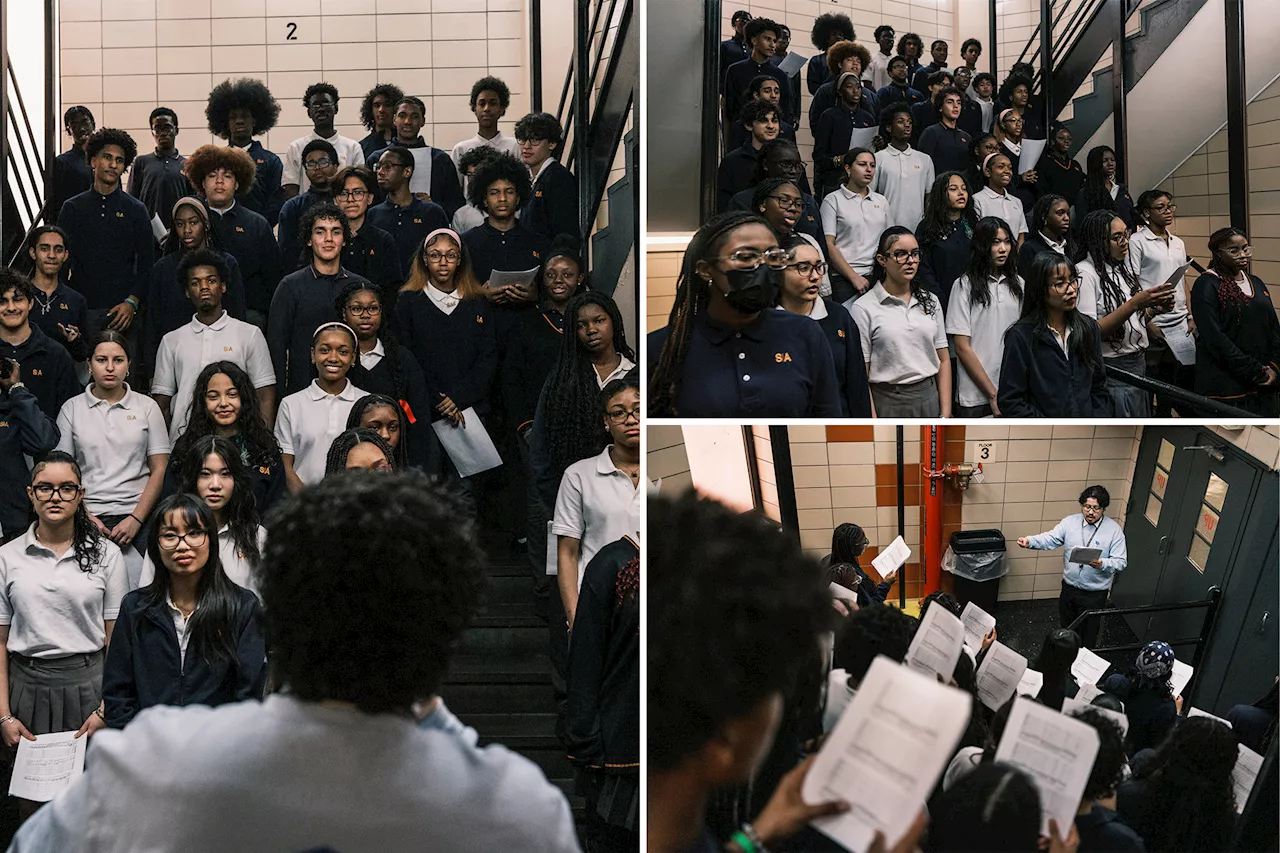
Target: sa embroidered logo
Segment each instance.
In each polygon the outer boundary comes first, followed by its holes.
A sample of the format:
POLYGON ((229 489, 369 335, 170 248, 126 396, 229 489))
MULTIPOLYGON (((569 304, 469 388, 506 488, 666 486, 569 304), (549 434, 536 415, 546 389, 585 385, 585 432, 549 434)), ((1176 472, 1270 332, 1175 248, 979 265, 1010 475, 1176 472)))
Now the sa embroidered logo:
POLYGON ((115 215, 119 218, 124 218, 124 215, 122 211, 117 211, 115 215))
POLYGON ((914 167, 915 170, 920 170, 921 168, 922 167, 918 164, 915 164, 914 167))
POLYGON ((479 324, 483 324, 484 322, 484 317, 482 316, 477 316, 475 321, 479 324))
POLYGON ((129 421, 135 421, 139 418, 137 417, 139 416, 130 414, 131 415, 126 415, 126 420, 129 421))
POLYGON ((536 191, 535 192, 535 197, 539 198, 543 197, 543 191, 539 190, 538 190, 536 191))
POLYGON ((262 159, 258 159, 255 161, 259 164, 264 164, 265 162, 266 161, 262 159))
POLYGON ((237 233, 245 233, 245 229, 241 226, 236 226, 235 230, 236 230, 237 233))
POLYGON ((0 428, 8 428, 10 425, 9 421, 0 421, 0 428))
POLYGON ((68 304, 64 303, 60 303, 59 305, 59 309, 64 311, 69 310, 68 304))
POLYGON ((270 475, 271 469, 269 466, 259 466, 259 472, 265 475, 270 475))
POLYGON ((846 333, 843 329, 839 329, 838 331, 837 329, 838 336, 842 338, 846 337, 846 333))
POLYGON ((540 258, 540 253, 536 251, 532 251, 532 256, 535 258, 540 258))
POLYGON ((422 220, 419 218, 414 217, 413 222, 415 224, 422 224, 422 220))
POLYGON ((231 346, 224 346, 223 348, 223 352, 233 352, 234 348, 231 346))
POLYGON ((793 361, 792 356, 787 352, 775 353, 775 359, 776 363, 789 363, 793 361))
POLYGON ((34 369, 31 371, 33 376, 43 376, 43 369, 34 369))

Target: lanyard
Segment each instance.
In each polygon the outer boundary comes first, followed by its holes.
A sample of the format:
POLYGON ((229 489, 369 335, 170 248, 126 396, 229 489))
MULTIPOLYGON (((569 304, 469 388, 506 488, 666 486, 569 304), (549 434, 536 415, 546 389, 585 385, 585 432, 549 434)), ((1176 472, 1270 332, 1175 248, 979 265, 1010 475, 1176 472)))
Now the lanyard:
POLYGON ((1086 526, 1093 526, 1095 530, 1094 536, 1097 536, 1100 531, 1100 526, 1102 522, 1101 518, 1098 523, 1094 525, 1089 525, 1085 523, 1082 515, 1082 525, 1081 529, 1082 545, 1087 546, 1089 543, 1089 539, 1085 537, 1084 533, 1086 526))

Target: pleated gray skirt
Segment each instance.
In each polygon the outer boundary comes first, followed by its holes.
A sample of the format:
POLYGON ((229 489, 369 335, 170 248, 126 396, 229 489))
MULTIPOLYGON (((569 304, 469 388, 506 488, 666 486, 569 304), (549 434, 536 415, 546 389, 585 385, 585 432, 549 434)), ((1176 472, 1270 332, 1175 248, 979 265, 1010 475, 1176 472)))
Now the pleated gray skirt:
POLYGON ((34 735, 79 729, 101 702, 104 659, 104 651, 89 654, 79 654, 50 659, 31 658, 15 654, 9 654, 9 690, 11 712, 34 735))

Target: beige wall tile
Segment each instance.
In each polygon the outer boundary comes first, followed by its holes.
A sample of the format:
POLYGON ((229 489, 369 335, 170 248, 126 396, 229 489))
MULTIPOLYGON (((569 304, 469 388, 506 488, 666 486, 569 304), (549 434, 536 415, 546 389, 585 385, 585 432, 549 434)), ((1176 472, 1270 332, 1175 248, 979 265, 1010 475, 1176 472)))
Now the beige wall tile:
POLYGON ((821 465, 825 466, 828 462, 825 443, 791 443, 791 453, 793 465, 801 466, 808 465, 821 465))
POLYGON ((1028 503, 1039 503, 1045 499, 1045 481, 1035 482, 1018 483, 1012 482, 1005 485, 1005 500, 1007 504, 1028 503))
POLYGON ((1018 425, 1010 427, 1009 439, 1043 439, 1052 437, 1053 425, 1018 425))
POLYGON ((873 487, 875 483, 875 470, 873 465, 833 465, 829 466, 832 487, 845 487, 854 486, 873 487))
POLYGON ((1006 451, 1006 458, 1010 463, 1045 460, 1049 458, 1051 440, 1011 440, 1006 451))
POLYGON ((1041 482, 1045 480, 1049 463, 1042 461, 1030 461, 1026 462, 1011 462, 1005 464, 1005 481, 1009 483, 1024 482, 1041 482))
POLYGON ((828 457, 831 465, 872 465, 876 462, 873 444, 869 442, 837 442, 828 444, 828 457))
POLYGON ((1051 442, 1048 459, 1056 461, 1069 460, 1086 460, 1091 458, 1093 442, 1085 439, 1058 439, 1051 442))
POLYGON ((875 486, 859 487, 834 487, 830 489, 831 501, 829 505, 837 508, 850 507, 876 507, 875 486))
POLYGON ((794 485, 798 488, 817 487, 826 487, 831 486, 829 468, 824 465, 802 465, 793 468, 794 485))
POLYGON ((818 425, 813 426, 807 425, 791 425, 787 427, 789 439, 793 447, 798 443, 817 442, 826 443, 826 426, 818 425))
POLYGON ((801 530, 818 530, 828 537, 829 542, 830 532, 834 527, 832 509, 807 509, 798 511, 799 525, 801 530))
POLYGON ((796 506, 801 509, 819 509, 832 507, 832 489, 826 488, 795 488, 796 506))

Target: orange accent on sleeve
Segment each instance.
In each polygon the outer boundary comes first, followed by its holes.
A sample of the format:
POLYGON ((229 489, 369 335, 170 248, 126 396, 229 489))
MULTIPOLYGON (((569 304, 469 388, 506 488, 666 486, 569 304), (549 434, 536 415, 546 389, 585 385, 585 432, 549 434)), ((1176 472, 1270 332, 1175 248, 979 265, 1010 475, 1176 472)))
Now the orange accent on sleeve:
POLYGON ((399 404, 406 416, 409 424, 416 424, 417 420, 409 403, 405 400, 398 400, 399 404))

